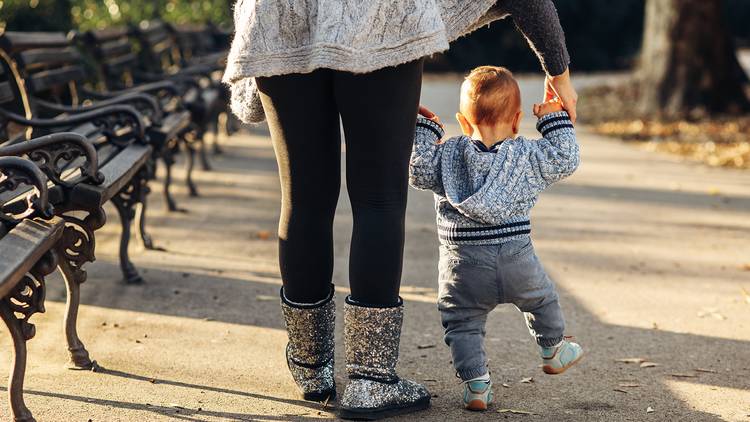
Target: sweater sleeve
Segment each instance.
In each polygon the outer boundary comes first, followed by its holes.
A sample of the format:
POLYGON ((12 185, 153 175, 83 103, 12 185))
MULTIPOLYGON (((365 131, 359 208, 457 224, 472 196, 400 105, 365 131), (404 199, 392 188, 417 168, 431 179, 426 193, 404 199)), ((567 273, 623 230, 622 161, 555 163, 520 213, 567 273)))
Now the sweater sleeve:
POLYGON ((409 168, 409 182, 412 187, 423 190, 427 190, 438 191, 442 189, 440 165, 442 150, 442 144, 437 143, 444 135, 444 131, 439 125, 432 121, 421 116, 418 116, 415 132, 415 138, 409 168))
POLYGON ((566 111, 562 111, 544 115, 537 123, 537 129, 544 138, 530 142, 530 152, 529 163, 535 176, 542 184, 541 189, 570 175, 576 170, 580 162, 579 149, 576 139, 574 127, 566 111))
POLYGON ((555 76, 564 73, 571 61, 567 50, 564 33, 555 7, 551 0, 501 0, 498 6, 501 11, 510 14, 517 28, 525 37, 539 59, 543 69, 549 76, 555 76))

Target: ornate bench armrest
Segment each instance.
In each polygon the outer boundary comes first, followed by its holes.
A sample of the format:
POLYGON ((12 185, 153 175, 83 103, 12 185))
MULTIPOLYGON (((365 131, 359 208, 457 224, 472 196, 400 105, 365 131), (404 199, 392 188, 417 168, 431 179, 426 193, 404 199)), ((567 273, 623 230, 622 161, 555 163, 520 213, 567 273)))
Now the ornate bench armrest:
POLYGON ((104 176, 99 172, 97 152, 91 143, 81 134, 63 132, 45 136, 7 146, 0 147, 0 156, 27 156, 46 176, 54 184, 69 188, 79 183, 86 183, 98 185, 104 181, 104 176), (78 167, 82 175, 74 181, 62 179, 63 171, 69 170, 67 165, 80 157, 85 161, 78 167))
POLYGON ((88 105, 78 106, 72 106, 59 104, 36 98, 34 99, 34 103, 45 109, 61 113, 68 113, 75 114, 103 108, 114 105, 130 105, 143 112, 148 115, 150 119, 156 123, 160 123, 163 115, 162 110, 157 100, 153 97, 144 93, 133 92, 117 96, 113 96, 93 103, 88 105))
POLYGON ((35 188, 26 195, 23 209, 16 212, 6 212, 4 204, 0 204, 0 223, 6 226, 13 226, 26 218, 41 217, 47 219, 53 217, 53 208, 48 201, 47 179, 40 169, 32 161, 17 157, 0 157, 0 193, 14 191, 22 185, 27 185, 35 188))
POLYGON ((146 142, 145 133, 145 124, 142 116, 136 109, 131 106, 125 105, 114 105, 66 116, 63 119, 55 119, 37 118, 27 119, 22 116, 0 108, 0 117, 13 122, 28 126, 35 127, 52 129, 53 128, 63 128, 90 122, 99 127, 111 142, 118 142, 115 125, 129 125, 133 127, 136 139, 144 143, 146 142))

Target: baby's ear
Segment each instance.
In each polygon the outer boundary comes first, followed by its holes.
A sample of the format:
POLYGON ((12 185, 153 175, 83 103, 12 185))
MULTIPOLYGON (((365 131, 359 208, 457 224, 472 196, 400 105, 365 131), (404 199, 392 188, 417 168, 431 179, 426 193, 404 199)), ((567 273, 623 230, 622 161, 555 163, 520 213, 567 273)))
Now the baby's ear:
POLYGON ((458 112, 455 116, 461 128, 462 132, 465 136, 472 137, 474 130, 471 124, 468 120, 462 113, 458 112))

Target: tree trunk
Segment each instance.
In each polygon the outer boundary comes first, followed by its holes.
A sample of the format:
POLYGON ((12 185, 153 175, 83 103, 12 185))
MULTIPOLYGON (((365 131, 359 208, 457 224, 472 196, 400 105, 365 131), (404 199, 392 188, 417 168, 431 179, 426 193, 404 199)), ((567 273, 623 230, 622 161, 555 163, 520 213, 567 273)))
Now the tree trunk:
POLYGON ((647 0, 643 42, 640 67, 638 74, 639 86, 639 108, 642 114, 667 118, 698 117, 707 114, 738 113, 750 110, 750 105, 744 90, 744 83, 747 78, 737 60, 735 47, 724 21, 722 0, 647 0))

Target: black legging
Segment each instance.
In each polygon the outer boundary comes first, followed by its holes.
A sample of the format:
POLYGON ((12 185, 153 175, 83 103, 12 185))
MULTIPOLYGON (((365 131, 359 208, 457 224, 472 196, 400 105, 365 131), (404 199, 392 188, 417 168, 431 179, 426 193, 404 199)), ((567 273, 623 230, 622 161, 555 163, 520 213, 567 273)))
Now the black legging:
POLYGON ((421 88, 423 60, 363 74, 320 69, 308 74, 291 74, 257 79, 278 162, 282 192, 282 203, 279 230, 279 259, 285 294, 293 302, 310 303, 326 298, 332 280, 333 266, 333 221, 340 188, 341 141, 339 115, 343 124, 346 147, 346 181, 353 212, 353 232, 350 255, 349 276, 352 299, 366 304, 389 305, 397 302, 403 261, 404 225, 408 183, 408 167, 421 88))

